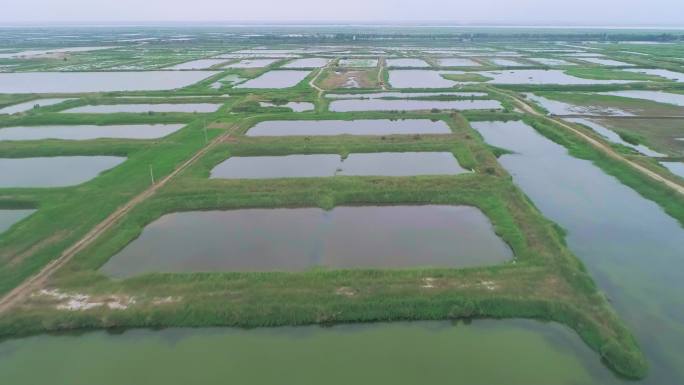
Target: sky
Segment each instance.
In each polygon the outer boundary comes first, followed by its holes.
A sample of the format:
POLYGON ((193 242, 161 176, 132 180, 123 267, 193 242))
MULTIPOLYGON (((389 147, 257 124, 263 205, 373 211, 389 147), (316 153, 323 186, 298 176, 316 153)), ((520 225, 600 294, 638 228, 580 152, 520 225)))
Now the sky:
POLYGON ((684 26, 684 0, 422 0, 223 0, 1 0, 0 24, 49 23, 184 22, 271 22, 282 23, 305 22, 384 22, 389 23, 412 22, 416 23, 441 21, 452 24, 605 26, 684 26))

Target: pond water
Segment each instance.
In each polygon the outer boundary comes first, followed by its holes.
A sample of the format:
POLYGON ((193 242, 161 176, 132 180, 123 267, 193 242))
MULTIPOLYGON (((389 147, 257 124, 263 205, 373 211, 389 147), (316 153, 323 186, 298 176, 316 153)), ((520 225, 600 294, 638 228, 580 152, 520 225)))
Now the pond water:
POLYGON ((642 384, 667 384, 684 383, 684 317, 684 305, 684 281, 680 278, 684 267, 684 230, 678 222, 669 216, 658 206, 603 172, 590 162, 571 157, 565 148, 543 137, 532 128, 520 122, 472 123, 489 144, 515 151, 515 155, 503 155, 499 161, 513 176, 514 180, 546 216, 568 230, 567 242, 572 251, 582 259, 601 289, 606 292, 612 303, 634 333, 645 352, 651 366, 650 376, 642 384))
POLYGON ((226 328, 168 329, 162 331, 130 330, 117 335, 99 332, 76 335, 45 335, 2 342, 0 346, 0 371, 7 382, 16 385, 50 384, 55 385, 119 385, 123 384, 184 385, 191 384, 216 385, 229 383, 268 385, 282 384, 283 377, 302 385, 385 384, 412 385, 424 383, 452 383, 456 377, 459 383, 471 385, 526 385, 535 384, 554 385, 601 384, 611 380, 610 373, 603 369, 597 358, 573 332, 559 325, 522 320, 477 320, 468 325, 445 322, 384 323, 360 325, 339 325, 325 328, 313 326, 247 330, 226 328))
POLYGON ((49 54, 63 53, 84 52, 91 51, 104 50, 118 48, 117 46, 97 46, 87 47, 81 46, 83 47, 75 47, 59 48, 40 50, 27 50, 19 52, 13 53, 4 53, 0 54, 0 59, 21 58, 27 58, 49 54))
POLYGON ((388 67, 429 67, 430 65, 422 59, 414 58, 395 58, 391 59, 386 59, 386 63, 388 67))
POLYGON ((356 68, 367 67, 376 67, 378 64, 378 59, 367 59, 353 58, 351 59, 340 59, 338 63, 340 67, 352 67, 356 68))
POLYGON ((682 162, 660 162, 660 164, 667 168, 670 172, 683 178, 684 178, 684 163, 682 162))
POLYGON ((501 58, 489 58, 488 60, 490 61, 497 66, 507 67, 526 66, 527 64, 514 60, 501 58))
POLYGON ((403 99, 422 98, 431 97, 452 96, 465 98, 480 97, 486 97, 488 94, 484 92, 429 92, 425 93, 419 92, 382 92, 380 93, 367 93, 345 94, 337 94, 329 93, 325 95, 327 98, 336 99, 375 99, 384 98, 403 99))
POLYGON ((287 88, 295 86, 302 81, 309 75, 310 71, 284 70, 273 70, 275 71, 270 71, 254 79, 249 80, 245 82, 235 86, 235 88, 253 88, 257 89, 276 88, 287 88))
POLYGON ((107 126, 85 125, 59 126, 20 126, 0 128, 0 141, 11 140, 36 140, 51 139, 74 140, 86 140, 102 138, 150 139, 158 138, 166 136, 181 129, 185 125, 181 124, 160 124, 156 125, 115 125, 107 126))
POLYGON ((391 70, 389 73, 389 84, 394 88, 450 88, 454 86, 456 82, 448 80, 442 77, 442 72, 431 70, 391 70))
POLYGON ((568 118, 567 121, 584 125, 590 128, 605 138, 614 143, 620 144, 634 149, 640 153, 652 157, 662 157, 667 155, 655 151, 642 144, 636 145, 626 142, 614 131, 598 123, 588 119, 576 118, 568 118))
POLYGON ((680 106, 684 106, 684 94, 680 94, 657 91, 626 90, 626 91, 601 92, 597 94, 631 98, 649 100, 660 103, 670 104, 680 106))
POLYGON ((209 113, 217 111, 223 104, 205 103, 188 103, 184 104, 178 103, 159 103, 157 104, 123 104, 101 105, 90 105, 77 107, 61 111, 65 113, 132 113, 162 112, 209 113))
POLYGON ((265 102, 260 102, 261 107, 286 107, 291 109, 295 112, 300 112, 311 111, 315 109, 314 104, 309 102, 289 102, 283 105, 277 105, 273 103, 265 102))
POLYGON ((608 84, 619 84, 633 82, 626 80, 600 80, 586 79, 573 76, 567 74, 561 70, 524 70, 519 70, 490 71, 474 72, 493 79, 487 83, 498 84, 548 84, 571 85, 608 84))
POLYGON ((439 66, 444 67, 469 67, 480 66, 481 64, 471 59, 465 58, 441 58, 437 60, 439 66))
POLYGON ((247 132, 246 136, 308 136, 357 135, 428 134, 447 134, 451 133, 449 126, 443 121, 433 121, 426 119, 392 120, 381 119, 377 120, 352 120, 348 121, 338 120, 315 120, 285 121, 266 121, 258 123, 247 132))
POLYGON ((224 68, 261 68, 266 67, 282 59, 249 59, 247 60, 242 60, 236 63, 230 64, 225 66, 224 68))
POLYGON ((111 277, 128 277, 151 272, 258 271, 302 271, 317 267, 338 269, 355 268, 463 267, 498 264, 513 258, 511 250, 495 233, 487 217, 476 208, 463 206, 366 206, 362 207, 337 207, 330 211, 314 208, 278 209, 247 209, 223 211, 191 212, 168 214, 145 227, 141 235, 109 260, 100 270, 111 277))
POLYGON ((684 82, 684 73, 661 69, 624 69, 626 71, 645 74, 649 75, 653 75, 662 77, 666 79, 674 80, 678 82, 684 82))
POLYGON ((576 65, 576 64, 565 60, 549 58, 540 58, 534 57, 536 58, 528 58, 528 60, 533 61, 539 63, 543 65, 552 66, 557 66, 576 65))
POLYGON ((597 64, 605 66, 635 66, 632 64, 623 62, 609 59, 599 58, 594 58, 582 58, 578 60, 594 64, 597 64))
POLYGON ((323 58, 303 58, 301 59, 297 59, 283 66, 282 68, 317 68, 322 67, 328 64, 329 59, 323 58))
POLYGON ((562 116, 565 115, 589 115, 612 116, 633 116, 635 115, 622 109, 590 105, 577 105, 551 99, 531 93, 524 93, 527 99, 532 101, 540 105, 547 110, 550 114, 562 116))
POLYGON ((216 65, 218 65, 227 61, 226 59, 200 59, 178 64, 164 69, 177 70, 198 70, 207 69, 216 65))
POLYGON ((211 178, 232 179, 248 178, 252 179, 298 177, 329 177, 337 175, 358 176, 404 176, 427 175, 455 175, 466 172, 458 163, 453 154, 446 152, 401 152, 397 153, 365 153, 351 154, 345 159, 336 154, 239 157, 231 157, 214 168, 211 173, 211 178))
POLYGON ((76 99, 64 98, 47 98, 43 99, 38 99, 9 106, 0 109, 0 114, 13 114, 28 111, 32 109, 37 105, 40 107, 45 107, 54 105, 70 100, 74 100, 76 99))
POLYGON ((127 159, 126 158, 109 156, 65 156, 60 157, 10 158, 0 158, 0 188, 21 187, 57 187, 77 185, 93 179, 102 172, 118 165, 127 159))
POLYGON ((494 109, 504 109, 498 100, 423 100, 403 99, 399 100, 383 99, 349 99, 347 100, 336 100, 330 103, 329 110, 336 112, 369 111, 409 111, 438 109, 443 110, 463 110, 494 109))
POLYGON ((207 78, 218 73, 213 71, 145 71, 143 72, 32 72, 0 73, 0 93, 70 93, 93 92, 131 91, 160 90, 168 90, 185 87, 207 78))
POLYGON ((20 210, 12 209, 0 209, 0 236, 6 231, 13 225, 18 222, 27 217, 37 210, 25 209, 20 210))
POLYGON ((456 175, 466 172, 458 163, 451 152, 398 152, 396 153, 367 153, 351 154, 342 163, 337 172, 337 175, 370 176, 378 175, 385 176, 442 175, 456 175))

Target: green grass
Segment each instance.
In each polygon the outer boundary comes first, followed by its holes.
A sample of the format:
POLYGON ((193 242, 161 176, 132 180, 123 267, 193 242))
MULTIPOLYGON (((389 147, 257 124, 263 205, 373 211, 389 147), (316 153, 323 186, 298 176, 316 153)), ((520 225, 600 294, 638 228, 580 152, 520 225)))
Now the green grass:
POLYGON ((464 73, 462 74, 446 74, 442 75, 445 79, 460 82, 486 82, 492 80, 492 78, 487 77, 483 75, 476 73, 464 73))
POLYGON ((616 69, 600 68, 573 68, 565 70, 565 73, 572 76, 588 79, 599 80, 621 80, 644 81, 668 81, 668 80, 658 76, 644 74, 625 71, 616 69))

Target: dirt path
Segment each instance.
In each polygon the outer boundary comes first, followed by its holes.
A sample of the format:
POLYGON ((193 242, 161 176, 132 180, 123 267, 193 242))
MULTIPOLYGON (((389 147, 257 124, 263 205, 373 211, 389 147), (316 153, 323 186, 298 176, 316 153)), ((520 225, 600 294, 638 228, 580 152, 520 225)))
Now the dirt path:
POLYGON ((684 195, 684 186, 674 182, 645 167, 634 162, 622 156, 616 152, 609 146, 587 135, 579 130, 559 119, 550 118, 538 112, 525 102, 515 97, 511 96, 517 105, 526 112, 535 116, 541 117, 557 124, 569 130, 612 158, 618 160, 627 164, 638 171, 654 180, 662 183, 679 193, 679 194, 684 195))
POLYGON ((315 76, 309 82, 309 86, 318 91, 318 96, 319 100, 321 98, 323 93, 324 93, 324 89, 320 88, 316 83, 316 82, 321 75, 331 64, 330 63, 325 66, 320 68, 315 76))
POLYGON ((231 131, 227 131, 210 142, 172 172, 119 208, 103 221, 97 225, 83 237, 65 251, 56 259, 47 264, 42 270, 19 285, 0 299, 0 316, 31 293, 42 287, 57 270, 66 264, 78 253, 90 245, 134 208, 153 195, 175 177, 190 166, 215 146, 229 136, 231 131))
POLYGON ((387 91, 387 86, 384 81, 383 73, 386 62, 384 57, 380 57, 378 62, 379 70, 378 68, 377 83, 382 86, 381 87, 382 91, 387 91))

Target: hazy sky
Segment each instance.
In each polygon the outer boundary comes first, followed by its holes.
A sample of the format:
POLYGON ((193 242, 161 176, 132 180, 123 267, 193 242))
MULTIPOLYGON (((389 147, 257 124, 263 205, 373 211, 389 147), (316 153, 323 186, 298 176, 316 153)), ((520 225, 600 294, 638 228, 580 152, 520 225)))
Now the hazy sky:
POLYGON ((149 21, 276 21, 281 22, 310 21, 449 21, 455 23, 604 25, 684 25, 684 0, 435 0, 238 0, 2 0, 0 23, 63 22, 126 22, 149 21))

